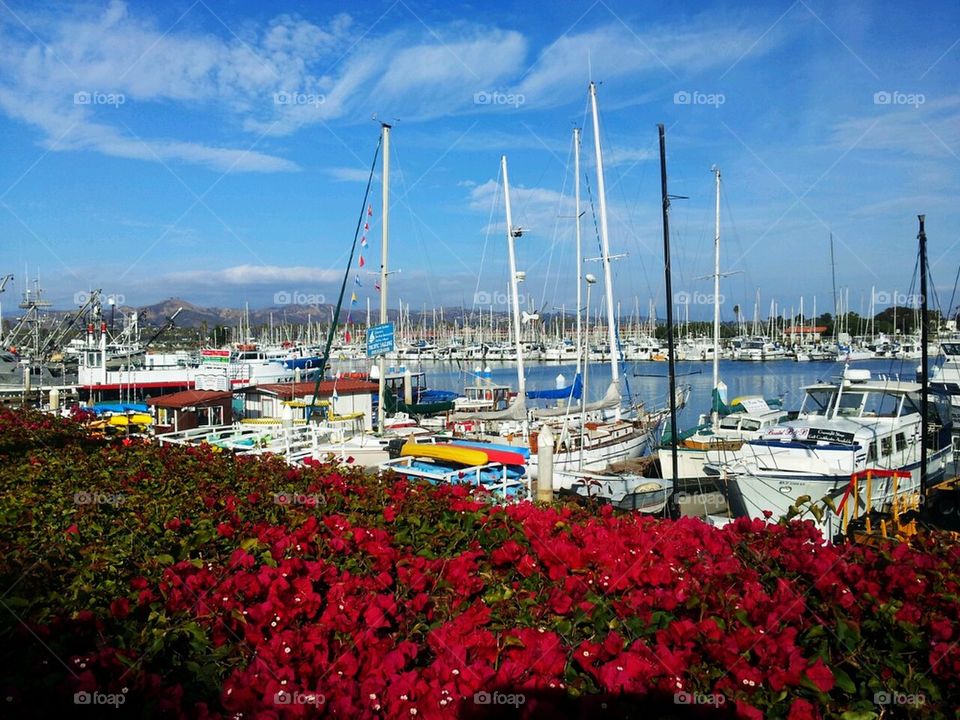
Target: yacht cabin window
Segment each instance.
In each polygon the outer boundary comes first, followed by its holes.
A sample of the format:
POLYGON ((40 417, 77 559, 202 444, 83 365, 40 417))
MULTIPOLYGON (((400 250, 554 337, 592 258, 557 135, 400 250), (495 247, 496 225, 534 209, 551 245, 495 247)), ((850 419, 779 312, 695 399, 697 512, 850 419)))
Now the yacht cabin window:
POLYGON ((897 433, 895 436, 896 445, 896 449, 898 452, 902 452, 906 450, 907 445, 905 435, 904 433, 897 433))
POLYGON ((893 450, 893 438, 889 436, 881 438, 881 447, 883 456, 888 456, 892 454, 893 450))

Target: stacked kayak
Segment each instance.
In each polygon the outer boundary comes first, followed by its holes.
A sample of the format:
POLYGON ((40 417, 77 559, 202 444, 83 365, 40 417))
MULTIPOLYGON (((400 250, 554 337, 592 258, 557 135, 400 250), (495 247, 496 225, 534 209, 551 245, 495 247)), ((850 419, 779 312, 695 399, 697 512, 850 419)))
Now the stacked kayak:
POLYGON ((529 452, 524 453, 522 448, 513 448, 509 446, 456 441, 452 442, 413 442, 407 441, 402 447, 398 458, 382 463, 379 467, 384 470, 393 470, 412 479, 424 479, 433 484, 448 483, 467 483, 481 486, 504 499, 514 499, 527 495, 527 486, 524 479, 529 452))

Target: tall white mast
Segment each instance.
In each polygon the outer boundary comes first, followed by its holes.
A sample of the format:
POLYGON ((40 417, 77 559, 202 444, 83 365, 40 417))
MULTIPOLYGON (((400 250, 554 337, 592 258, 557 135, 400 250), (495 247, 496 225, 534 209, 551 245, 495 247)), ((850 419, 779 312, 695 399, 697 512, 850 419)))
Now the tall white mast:
MULTIPOLYGON (((589 87, 591 103, 594 135, 594 143, 597 167, 597 185, 600 213, 600 224, 602 247, 602 259, 604 270, 604 275, 610 356, 611 360, 611 383, 619 383, 619 363, 614 312, 611 265, 604 177, 600 136, 596 89, 596 85, 591 81, 589 87)), ((620 405, 616 410, 616 419, 620 420, 620 405)))
MULTIPOLYGON (((380 282, 380 324, 388 323, 387 301, 389 220, 389 181, 390 159, 390 134, 391 126, 385 123, 382 126, 383 151, 382 182, 382 236, 380 282)), ((386 355, 382 353, 379 357, 378 400, 378 430, 381 435, 384 431, 385 417, 385 395, 386 355)))
MULTIPOLYGON (((713 329, 714 341, 713 366, 713 387, 715 393, 719 385, 720 324, 720 295, 719 291, 720 283, 720 208, 721 172, 719 167, 714 166, 716 189, 715 222, 714 255, 715 264, 714 269, 714 325, 713 329)), ((711 415, 714 429, 718 428, 719 414, 714 402, 711 415)))
POLYGON ((518 385, 518 402, 525 402, 525 383, 520 324, 520 316, 518 286, 518 274, 516 268, 514 239, 522 234, 519 229, 513 230, 507 163, 506 155, 500 157, 504 184, 504 191, 508 246, 513 330, 517 359, 518 385))
POLYGON ((582 318, 583 309, 582 298, 582 287, 583 283, 581 226, 580 219, 581 215, 580 182, 580 128, 573 128, 574 148, 575 192, 575 205, 577 272, 576 300, 577 304, 576 323, 577 349, 577 357, 576 372, 580 373, 583 353, 582 318))

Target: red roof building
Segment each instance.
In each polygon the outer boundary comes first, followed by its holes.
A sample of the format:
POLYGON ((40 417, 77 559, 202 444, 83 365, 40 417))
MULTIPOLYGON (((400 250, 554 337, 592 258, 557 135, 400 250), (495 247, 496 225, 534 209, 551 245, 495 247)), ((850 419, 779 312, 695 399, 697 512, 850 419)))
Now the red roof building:
MULTIPOLYGON (((303 422, 306 415, 305 404, 309 404, 314 397, 315 381, 267 384, 251 386, 242 390, 244 397, 242 419, 266 422, 272 419, 281 422, 285 414, 295 422, 303 422)), ((364 429, 372 429, 373 396, 378 392, 378 384, 364 380, 342 378, 335 381, 321 381, 316 398, 334 415, 343 417, 357 415, 362 417, 364 429)))
POLYGON ((196 428, 201 426, 229 424, 233 422, 232 393, 228 391, 187 390, 147 399, 146 404, 154 408, 158 432, 179 431, 196 428))

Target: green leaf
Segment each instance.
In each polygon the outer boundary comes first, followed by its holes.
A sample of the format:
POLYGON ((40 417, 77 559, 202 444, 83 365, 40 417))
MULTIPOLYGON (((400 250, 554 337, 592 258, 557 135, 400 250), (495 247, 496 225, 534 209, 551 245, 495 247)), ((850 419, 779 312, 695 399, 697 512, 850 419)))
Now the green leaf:
POLYGON ((168 554, 161 554, 154 557, 156 561, 163 565, 172 565, 175 561, 172 555, 168 554))
POLYGON ((850 711, 844 712, 841 716, 841 720, 875 720, 880 717, 876 712, 863 710, 857 710, 855 711, 850 711))
POLYGON ((849 694, 856 694, 856 685, 847 673, 843 669, 834 667, 835 668, 831 668, 837 686, 845 692, 849 694))

